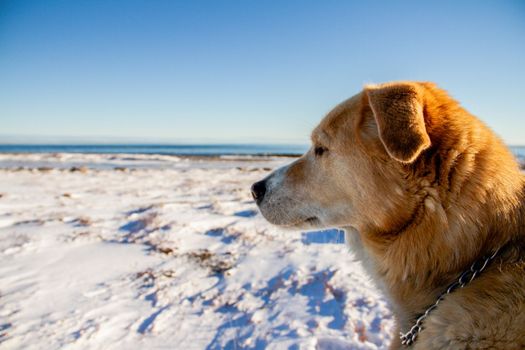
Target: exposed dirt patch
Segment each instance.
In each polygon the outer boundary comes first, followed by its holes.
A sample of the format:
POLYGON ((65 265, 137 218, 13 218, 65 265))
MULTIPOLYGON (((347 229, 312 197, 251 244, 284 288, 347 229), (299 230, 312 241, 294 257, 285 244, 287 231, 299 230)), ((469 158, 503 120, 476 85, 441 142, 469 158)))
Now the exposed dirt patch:
POLYGON ((211 252, 207 249, 202 249, 188 253, 188 257, 196 262, 201 266, 209 269, 214 273, 221 274, 229 270, 235 266, 236 259, 229 252, 221 254, 216 254, 211 252))

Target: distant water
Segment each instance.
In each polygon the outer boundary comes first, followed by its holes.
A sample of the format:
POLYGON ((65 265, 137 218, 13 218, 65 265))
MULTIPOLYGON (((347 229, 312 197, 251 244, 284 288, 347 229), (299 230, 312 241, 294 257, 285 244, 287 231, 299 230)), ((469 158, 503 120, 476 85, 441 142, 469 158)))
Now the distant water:
POLYGON ((523 161, 524 159, 525 161, 525 146, 510 146, 511 151, 512 151, 517 158, 523 161))
MULTIPOLYGON (((115 154, 119 153, 130 154, 149 154, 172 155, 216 156, 225 155, 299 155, 303 153, 307 150, 308 146, 304 145, 272 145, 250 144, 214 144, 192 145, 163 145, 137 144, 119 145, 113 144, 111 145, 0 145, 0 153, 90 153, 115 154)), ((521 160, 525 160, 525 146, 510 146, 511 151, 521 160)))
POLYGON ((299 155, 303 153, 307 150, 307 146, 303 145, 268 145, 246 144, 214 144, 192 145, 163 145, 141 144, 124 144, 120 145, 112 144, 110 145, 0 145, 0 153, 72 153, 115 154, 119 153, 130 154, 182 155, 207 156, 234 155, 299 155))

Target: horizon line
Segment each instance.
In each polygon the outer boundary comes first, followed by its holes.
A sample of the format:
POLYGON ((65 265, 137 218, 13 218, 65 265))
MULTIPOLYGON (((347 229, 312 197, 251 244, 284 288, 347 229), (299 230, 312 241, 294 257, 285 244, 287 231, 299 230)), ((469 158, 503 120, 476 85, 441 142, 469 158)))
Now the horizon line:
MULTIPOLYGON (((70 143, 58 142, 54 143, 42 142, 32 142, 28 143, 24 142, 4 142, 0 141, 0 147, 13 146, 45 146, 43 147, 77 146, 81 147, 86 146, 94 147, 99 146, 112 146, 116 147, 129 146, 145 146, 143 147, 160 146, 166 147, 173 146, 282 146, 305 147, 309 146, 309 143, 287 142, 259 142, 261 141, 247 142, 242 141, 216 142, 121 142, 86 142, 70 143)), ((525 144, 509 143, 503 143, 508 147, 512 147, 525 148, 525 144)))
MULTIPOLYGON (((261 139, 260 137, 244 138, 229 140, 218 138, 173 138, 161 137, 157 138, 147 137, 101 136, 103 137, 89 136, 62 136, 10 135, 0 134, 0 146, 189 146, 193 145, 208 146, 233 145, 272 145, 295 146, 307 146, 311 144, 310 139, 306 137, 304 140, 294 139, 261 139)), ((525 147, 525 142, 509 142, 502 140, 507 147, 525 147)))

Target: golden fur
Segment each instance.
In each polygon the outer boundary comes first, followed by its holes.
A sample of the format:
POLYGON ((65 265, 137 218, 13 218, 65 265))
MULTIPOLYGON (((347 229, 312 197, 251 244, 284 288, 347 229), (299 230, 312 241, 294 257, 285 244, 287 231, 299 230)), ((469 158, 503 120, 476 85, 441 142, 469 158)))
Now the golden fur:
MULTIPOLYGON (((396 82, 366 86, 362 92, 342 103, 329 113, 312 133, 312 148, 296 162, 275 172, 266 178, 266 193, 259 205, 262 213, 271 223, 292 227, 340 227, 346 230, 350 244, 373 278, 391 301, 399 331, 408 331, 418 315, 435 302, 440 293, 476 260, 488 253, 502 249, 493 263, 473 282, 447 296, 426 320, 413 348, 420 349, 525 349, 525 178, 513 156, 501 141, 480 121, 465 110, 445 92, 431 83, 396 82)), ((401 348, 396 331, 391 349, 401 348)))

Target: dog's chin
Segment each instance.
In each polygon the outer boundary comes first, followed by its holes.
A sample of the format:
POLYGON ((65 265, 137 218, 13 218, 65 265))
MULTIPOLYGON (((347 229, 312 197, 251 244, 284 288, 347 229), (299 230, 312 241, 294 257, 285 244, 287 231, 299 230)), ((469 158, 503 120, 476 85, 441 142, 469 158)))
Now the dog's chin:
POLYGON ((305 216, 300 210, 290 210, 290 208, 284 209, 283 206, 273 206, 263 202, 258 205, 261 213, 266 220, 272 224, 282 228, 295 229, 314 229, 323 227, 323 223, 320 217, 314 213, 305 216))
POLYGON ((266 216, 263 212, 263 215, 268 221, 274 225, 278 226, 285 229, 295 230, 300 229, 316 229, 323 228, 324 226, 319 218, 314 216, 310 217, 294 219, 290 220, 283 220, 279 218, 274 218, 266 216))

